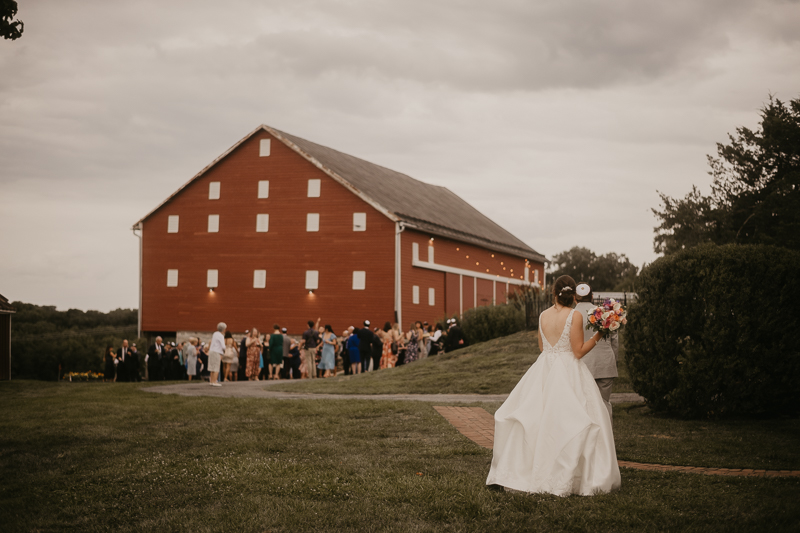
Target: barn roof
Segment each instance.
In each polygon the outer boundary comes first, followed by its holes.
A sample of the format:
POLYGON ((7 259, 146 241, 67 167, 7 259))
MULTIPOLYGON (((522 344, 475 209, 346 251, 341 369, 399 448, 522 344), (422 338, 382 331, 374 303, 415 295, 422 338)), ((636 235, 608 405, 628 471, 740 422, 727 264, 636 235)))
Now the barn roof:
POLYGON ((10 305, 7 298, 0 294, 0 313, 14 313, 16 312, 14 308, 10 305))
POLYGON ((406 225, 424 232, 539 261, 546 261, 545 257, 484 215, 447 188, 428 184, 401 173, 275 129, 263 124, 244 138, 205 168, 143 219, 144 220, 193 181, 198 178, 245 141, 260 131, 266 131, 393 220, 402 222, 406 225), (395 190, 398 194, 386 194, 395 190))

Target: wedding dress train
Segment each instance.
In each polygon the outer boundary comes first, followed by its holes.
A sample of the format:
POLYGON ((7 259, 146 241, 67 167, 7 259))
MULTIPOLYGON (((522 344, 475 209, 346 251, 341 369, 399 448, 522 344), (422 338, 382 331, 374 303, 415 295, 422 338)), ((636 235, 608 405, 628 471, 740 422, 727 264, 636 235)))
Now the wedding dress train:
POLYGON ((561 496, 572 494, 589 495, 613 490, 620 487, 621 481, 610 418, 594 379, 584 363, 573 355, 569 340, 569 332, 575 312, 571 312, 556 344, 552 347, 541 331, 543 350, 538 359, 522 378, 495 415, 495 430, 493 459, 486 485, 497 484, 508 488, 531 493, 545 492, 561 496))

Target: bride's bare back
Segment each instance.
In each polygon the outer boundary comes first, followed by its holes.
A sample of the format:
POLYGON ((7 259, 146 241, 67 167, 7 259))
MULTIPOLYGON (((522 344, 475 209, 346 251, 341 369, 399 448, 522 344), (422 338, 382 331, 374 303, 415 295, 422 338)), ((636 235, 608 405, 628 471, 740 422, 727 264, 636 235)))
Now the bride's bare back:
MULTIPOLYGON (((569 315, 573 310, 569 307, 559 306, 559 308, 553 306, 543 312, 540 319, 539 330, 547 339, 550 345, 553 346, 557 343, 563 331, 569 315)), ((540 351, 542 348, 542 342, 540 338, 539 343, 540 351)))

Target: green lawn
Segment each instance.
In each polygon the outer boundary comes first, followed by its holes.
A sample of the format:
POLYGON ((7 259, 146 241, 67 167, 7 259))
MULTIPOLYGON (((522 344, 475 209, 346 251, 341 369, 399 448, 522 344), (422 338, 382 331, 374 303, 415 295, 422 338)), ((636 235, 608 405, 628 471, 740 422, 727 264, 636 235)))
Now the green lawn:
MULTIPOLYGON (((143 392, 139 384, 63 384, 36 382, 0 383, 0 399, 5 408, 0 423, 0 529, 5 532, 26 531, 432 531, 793 531, 800 522, 800 479, 752 479, 623 470, 623 486, 619 492, 589 498, 497 493, 483 487, 492 454, 459 434, 425 402, 293 401, 166 396, 143 392)), ((659 437, 655 444, 633 444, 633 434, 672 434, 678 429, 634 406, 614 411, 621 457, 671 442, 659 437)), ((775 463, 799 469, 797 453, 783 448, 797 448, 797 422, 776 422, 757 435, 779 456, 775 463), (778 445, 785 436, 791 445, 778 445)), ((721 439, 725 444, 707 454, 727 464, 745 459, 730 448, 741 427, 730 426, 721 439)), ((720 426, 694 428, 710 443, 720 426)))
MULTIPOLYGON (((381 370, 354 376, 339 376, 335 378, 286 382, 271 386, 271 390, 342 394, 435 394, 439 393, 468 394, 502 394, 510 392, 525 372, 536 360, 539 354, 537 338, 537 332, 521 332, 445 354, 435 356, 393 369, 381 370)), ((614 383, 614 392, 632 392, 624 362, 624 350, 621 346, 618 366, 619 376, 614 383)))

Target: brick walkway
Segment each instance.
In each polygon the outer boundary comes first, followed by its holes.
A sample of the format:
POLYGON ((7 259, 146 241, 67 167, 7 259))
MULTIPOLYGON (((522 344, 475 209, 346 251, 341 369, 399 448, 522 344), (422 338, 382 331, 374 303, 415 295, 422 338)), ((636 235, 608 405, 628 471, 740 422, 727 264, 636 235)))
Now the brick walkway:
MULTIPOLYGON (((480 446, 489 449, 493 448, 494 428, 494 417, 483 408, 474 407, 434 406, 434 409, 453 425, 457 430, 480 446)), ((800 471, 780 470, 782 471, 766 470, 715 468, 680 466, 640 463, 627 461, 618 461, 620 467, 648 471, 694 473, 698 474, 752 477, 800 477, 800 471)))

